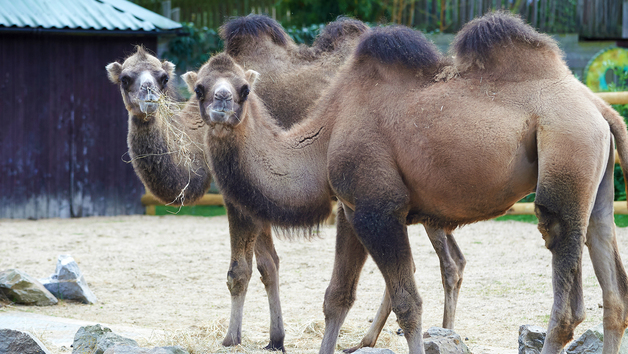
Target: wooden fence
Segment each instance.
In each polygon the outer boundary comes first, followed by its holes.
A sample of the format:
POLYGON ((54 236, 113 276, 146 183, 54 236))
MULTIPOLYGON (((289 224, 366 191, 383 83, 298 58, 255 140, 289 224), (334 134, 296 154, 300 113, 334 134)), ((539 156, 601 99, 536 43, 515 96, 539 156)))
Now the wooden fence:
MULTIPOLYGON (((372 18, 360 20, 375 22, 382 20, 402 24, 429 32, 434 31, 455 33, 468 21, 489 11, 500 9, 505 9, 518 14, 534 27, 546 33, 577 33, 584 38, 594 38, 619 39, 622 35, 622 26, 623 2, 619 0, 379 0, 382 10, 372 18)), ((269 15, 283 24, 300 26, 305 24, 291 22, 290 15, 304 10, 280 0, 234 0, 230 1, 214 0, 132 0, 136 3, 155 12, 160 13, 179 21, 192 22, 199 27, 217 28, 229 17, 246 15, 252 13, 269 15)), ((372 0, 357 0, 353 6, 357 7, 364 2, 372 0)), ((330 14, 328 21, 341 14, 330 14)))

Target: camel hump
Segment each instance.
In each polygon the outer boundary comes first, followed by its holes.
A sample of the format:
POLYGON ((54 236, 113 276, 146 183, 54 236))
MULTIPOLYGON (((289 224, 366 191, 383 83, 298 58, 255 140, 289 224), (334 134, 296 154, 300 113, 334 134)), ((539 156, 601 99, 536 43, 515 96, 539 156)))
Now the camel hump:
POLYGON ((381 64, 385 65, 400 64, 410 69, 431 67, 437 64, 441 58, 441 54, 435 45, 424 36, 421 32, 402 26, 388 26, 386 27, 377 27, 366 33, 362 37, 356 49, 355 55, 357 59, 368 58, 374 58, 381 64))
POLYGON ((225 42, 225 50, 231 55, 237 54, 241 45, 245 45, 246 40, 252 38, 258 39, 263 35, 268 35, 274 43, 280 46, 285 46, 289 43, 290 38, 281 25, 271 18, 263 15, 250 14, 246 16, 232 19, 220 27, 220 36, 225 42))
POLYGON ((460 63, 468 66, 477 65, 482 68, 489 64, 495 55, 498 48, 524 46, 530 48, 549 49, 558 53, 560 52, 556 43, 552 38, 535 30, 520 18, 507 11, 496 11, 475 19, 466 24, 455 37, 452 46, 453 54, 460 63))
POLYGON ((324 52, 331 52, 337 49, 338 45, 349 38, 357 38, 369 29, 367 25, 358 20, 342 16, 341 16, 335 21, 331 22, 325 26, 314 42, 312 46, 324 52))

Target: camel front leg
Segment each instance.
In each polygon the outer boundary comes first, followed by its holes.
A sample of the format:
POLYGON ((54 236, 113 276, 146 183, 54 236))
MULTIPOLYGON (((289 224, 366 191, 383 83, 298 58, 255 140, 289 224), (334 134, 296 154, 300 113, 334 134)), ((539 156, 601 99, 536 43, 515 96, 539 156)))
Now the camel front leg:
POLYGON ((599 188, 595 204, 591 215, 587 232, 587 241, 586 241, 597 279, 602 289, 603 295, 604 317, 603 321, 604 327, 604 337, 603 354, 618 354, 624 332, 628 324, 628 278, 620 257, 616 239, 613 211, 614 188, 613 183, 614 160, 609 160, 605 174, 599 188))
POLYGON ((260 230, 260 226, 252 219, 246 215, 242 214, 240 210, 229 203, 225 203, 228 214, 231 248, 231 262, 229 270, 227 274, 227 285, 231 295, 231 313, 229 325, 226 335, 222 343, 225 346, 234 346, 241 343, 242 322, 244 302, 252 272, 252 262, 256 238, 260 230))
POLYGON ((279 264, 279 258, 277 254, 273 243, 270 224, 266 223, 255 244, 255 254, 257 263, 257 267, 261 275, 261 279, 267 293, 269 303, 270 315, 270 343, 263 349, 272 350, 280 350, 285 352, 284 345, 284 341, 285 333, 283 323, 280 299, 279 294, 279 278, 278 274, 279 264))
POLYGON ((442 280, 444 291, 444 303, 443 328, 453 329, 458 298, 463 278, 463 273, 466 261, 462 252, 458 246, 452 233, 443 229, 424 226, 435 251, 439 257, 442 280))
POLYGON ((397 316, 398 323, 403 330, 408 346, 410 354, 424 354, 421 319, 422 315, 422 301, 419 295, 414 278, 414 272, 415 268, 405 225, 405 216, 401 216, 402 212, 394 209, 390 210, 382 209, 381 205, 387 206, 396 205, 394 200, 387 203, 378 201, 373 204, 357 205, 352 223, 358 238, 368 251, 382 273, 390 296, 392 309, 397 316))
POLYGON ((336 252, 332 277, 325 294, 323 307, 325 318, 325 330, 319 354, 334 354, 337 340, 340 329, 347 315, 355 300, 355 295, 360 274, 367 257, 366 250, 356 237, 355 233, 348 221, 343 207, 339 205, 337 221, 336 252))

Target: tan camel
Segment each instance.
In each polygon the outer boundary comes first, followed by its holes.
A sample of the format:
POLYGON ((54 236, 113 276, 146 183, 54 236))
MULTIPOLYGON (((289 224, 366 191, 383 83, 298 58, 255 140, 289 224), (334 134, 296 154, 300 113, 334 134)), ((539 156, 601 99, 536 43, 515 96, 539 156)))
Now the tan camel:
POLYGON ((135 52, 121 64, 117 62, 110 63, 106 67, 110 81, 119 86, 125 106, 128 112, 128 139, 129 153, 134 170, 147 188, 158 198, 164 202, 178 205, 198 199, 204 195, 209 188, 211 180, 209 166, 206 161, 203 143, 207 127, 200 117, 196 102, 188 102, 175 119, 175 127, 186 133, 190 138, 191 162, 188 166, 180 160, 174 140, 167 137, 164 120, 157 120, 153 117, 158 105, 156 102, 161 92, 167 95, 170 100, 182 101, 170 81, 174 74, 175 65, 167 61, 162 62, 150 54, 142 47, 138 46, 135 52))
MULTIPOLYGON (((312 47, 297 46, 276 22, 266 17, 257 15, 250 15, 227 22, 221 29, 221 35, 225 42, 225 51, 245 69, 251 69, 260 73, 255 90, 279 125, 284 129, 305 118, 307 112, 314 102, 355 48, 358 37, 368 29, 362 22, 344 18, 329 24, 316 40, 312 47)), ((443 283, 445 294, 443 321, 443 328, 453 328, 458 295, 461 286, 463 272, 466 261, 451 232, 444 229, 425 227, 429 237, 440 260, 443 283)), ((380 307, 369 330, 358 346, 344 350, 351 353, 361 347, 370 347, 374 346, 391 310, 390 299, 385 293, 380 307)), ((245 251, 232 249, 234 260, 245 251)), ((229 333, 236 333, 230 325, 229 333)))
MULTIPOLYGON (((173 117, 174 125, 190 137, 190 147, 193 164, 192 168, 181 163, 176 145, 168 145, 167 128, 161 120, 153 118, 158 105, 154 102, 162 92, 176 100, 175 90, 167 84, 174 74, 174 65, 166 61, 161 62, 139 46, 135 53, 127 58, 123 64, 112 63, 107 66, 110 81, 119 85, 129 116, 129 151, 135 171, 150 191, 164 202, 174 204, 191 203, 202 196, 208 188, 211 178, 205 158, 204 143, 207 127, 199 116, 197 99, 192 96, 179 114, 173 117)), ((368 29, 364 24, 356 20, 342 19, 328 24, 312 47, 297 46, 277 23, 268 17, 252 15, 226 23, 221 32, 227 49, 242 62, 263 72, 266 80, 260 80, 259 87, 269 109, 279 126, 288 127, 305 116, 306 112, 356 45, 359 35, 368 29), (278 97, 291 100, 292 104, 288 111, 278 97), (301 93, 286 83, 299 85, 301 93), (250 51, 251 43, 256 43, 257 50, 250 51)), ((257 264, 267 291, 271 315, 270 343, 266 349, 283 349, 284 332, 280 305, 277 273, 279 262, 272 240, 270 222, 254 218, 245 211, 239 209, 226 198, 232 247, 232 260, 228 275, 228 285, 232 295, 232 303, 230 324, 223 344, 227 346, 241 343, 241 328, 244 300, 249 280, 252 274, 252 256, 255 251, 257 264)), ((391 309, 382 312, 384 322, 391 309)), ((381 327, 371 340, 374 345, 381 327)))
POLYGON ((414 267, 405 225, 419 222, 445 230, 504 214, 518 199, 536 190, 535 209, 547 248, 552 252, 554 299, 543 354, 558 354, 584 317, 581 278, 582 249, 586 243, 604 296, 604 354, 618 354, 621 337, 628 324, 628 280, 618 253, 613 220, 613 136, 623 167, 628 163, 628 135, 622 118, 573 77, 554 41, 507 13, 491 13, 470 23, 457 36, 454 44, 455 66, 449 65, 420 33, 401 27, 379 28, 364 35, 354 54, 313 108, 309 119, 284 132, 275 124, 255 93, 255 71, 241 69, 227 54, 215 55, 197 74, 188 73, 185 80, 198 94, 201 115, 209 126, 207 143, 210 163, 224 194, 256 216, 285 227, 312 226, 326 218, 334 194, 341 202, 334 269, 324 302, 326 328, 320 353, 333 353, 339 330, 353 302, 360 271, 370 253, 384 277, 394 311, 405 334, 410 353, 424 353, 421 329, 421 300, 413 277, 414 267), (459 76, 440 82, 441 78, 457 71, 459 76))

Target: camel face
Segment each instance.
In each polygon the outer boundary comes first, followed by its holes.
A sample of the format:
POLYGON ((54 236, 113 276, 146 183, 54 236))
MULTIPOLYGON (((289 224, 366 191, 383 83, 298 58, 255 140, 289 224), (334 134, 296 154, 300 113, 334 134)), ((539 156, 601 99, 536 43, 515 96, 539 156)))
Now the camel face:
POLYGON ((206 123, 213 127, 215 132, 228 132, 234 127, 240 124, 246 115, 247 99, 252 90, 252 86, 257 76, 257 72, 250 70, 246 72, 228 56, 221 53, 213 58, 201 68, 198 74, 191 72, 186 73, 183 77, 188 85, 188 89, 195 94, 198 101, 201 116, 206 123))
POLYGON ((157 101, 159 97, 166 89, 168 82, 174 71, 174 64, 166 61, 161 62, 155 57, 145 52, 142 47, 138 47, 135 53, 126 59, 122 65, 116 62, 107 65, 107 69, 109 78, 112 82, 119 85, 124 102, 127 109, 131 114, 142 117, 146 117, 152 115, 157 109, 157 101))

